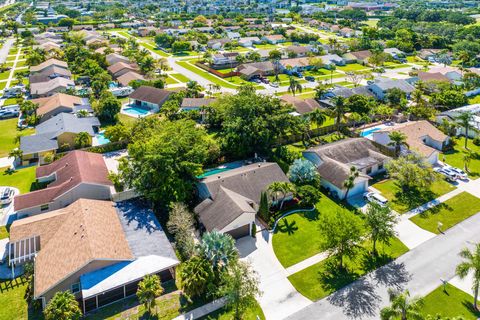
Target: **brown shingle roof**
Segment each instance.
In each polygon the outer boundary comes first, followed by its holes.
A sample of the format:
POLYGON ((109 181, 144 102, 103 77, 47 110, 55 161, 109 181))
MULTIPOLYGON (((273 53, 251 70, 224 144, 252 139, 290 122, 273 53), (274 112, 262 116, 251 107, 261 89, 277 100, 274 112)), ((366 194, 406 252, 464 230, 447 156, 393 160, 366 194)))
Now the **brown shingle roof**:
POLYGON ((16 196, 14 199, 14 209, 19 210, 33 207, 52 202, 55 198, 71 189, 81 183, 90 183, 108 186, 112 186, 112 182, 108 178, 108 170, 101 154, 87 152, 78 150, 70 152, 62 158, 46 166, 36 167, 36 178, 47 177, 55 173, 56 179, 48 185, 46 189, 43 189, 16 196))
POLYGON ((51 66, 54 65, 65 68, 65 69, 69 67, 68 66, 67 62, 62 61, 55 59, 52 58, 38 65, 30 67, 30 72, 37 72, 41 71, 46 68, 51 66))
POLYGON ((149 86, 141 86, 135 90, 128 98, 132 99, 151 103, 153 104, 162 105, 170 95, 173 91, 170 91, 149 86))
POLYGON ((184 98, 182 101, 181 107, 183 108, 202 107, 207 106, 217 100, 214 98, 184 98))
POLYGON ((40 98, 31 100, 34 104, 38 104, 37 115, 43 115, 57 108, 62 107, 66 107, 72 109, 72 113, 75 105, 81 105, 83 100, 79 97, 61 93, 56 94, 45 98, 40 98))
POLYGON ((419 80, 426 81, 424 82, 433 81, 437 81, 450 82, 450 79, 441 73, 439 72, 426 72, 420 71, 419 70, 418 75, 419 80))
POLYGON ((133 71, 137 71, 138 69, 138 67, 137 66, 133 64, 129 64, 122 62, 117 62, 107 68, 107 69, 111 74, 115 74, 120 71, 124 69, 128 69, 133 71))
POLYGON ((365 60, 369 58, 372 54, 369 50, 365 50, 361 51, 351 52, 349 54, 353 55, 356 58, 360 60, 365 60))
POLYGON ((132 71, 130 71, 117 78, 117 82, 121 84, 123 86, 128 86, 131 81, 138 80, 145 80, 145 78, 141 75, 139 73, 132 71))
POLYGON ((285 95, 281 97, 281 100, 293 105, 299 114, 303 114, 311 112, 316 109, 320 109, 321 107, 319 103, 314 99, 302 99, 296 98, 291 95, 285 95))

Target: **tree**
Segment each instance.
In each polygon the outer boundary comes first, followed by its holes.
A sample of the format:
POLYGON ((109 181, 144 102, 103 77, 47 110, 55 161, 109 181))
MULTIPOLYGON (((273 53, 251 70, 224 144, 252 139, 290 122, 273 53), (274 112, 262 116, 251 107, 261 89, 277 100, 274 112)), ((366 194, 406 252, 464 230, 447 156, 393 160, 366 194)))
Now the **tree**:
POLYGON ((198 84, 198 82, 192 80, 188 82, 187 83, 187 97, 194 98, 198 97, 203 88, 202 86, 198 84))
POLYGON ((474 250, 470 251, 468 248, 464 248, 459 254, 464 260, 456 267, 456 274, 462 279, 466 278, 471 271, 473 274, 473 285, 472 289, 474 294, 473 308, 477 311, 479 310, 477 304, 479 290, 480 284, 480 244, 476 244, 474 250))
POLYGON ((292 93, 292 94, 294 97, 297 91, 301 93, 303 89, 302 85, 292 76, 289 76, 289 81, 288 92, 292 93))
POLYGON ((282 57, 282 53, 280 51, 276 50, 273 50, 269 52, 269 58, 271 61, 272 62, 275 75, 275 81, 278 82, 279 80, 278 74, 279 72, 279 61, 282 57))
POLYGON ((466 112, 462 112, 457 116, 455 118, 457 124, 464 128, 465 132, 465 136, 464 134, 465 140, 464 145, 465 149, 468 149, 468 144, 469 134, 470 124, 474 121, 474 117, 473 113, 469 111, 464 111, 466 112))
POLYGON ((329 92, 329 89, 330 85, 319 82, 317 86, 315 88, 315 99, 319 100, 323 99, 324 95, 329 92))
POLYGON ((421 156, 415 153, 410 153, 405 156, 400 157, 397 159, 392 160, 387 163, 386 168, 389 173, 404 192, 408 190, 428 190, 433 183, 437 180, 437 174, 432 169, 431 165, 421 156))
POLYGON ((75 140, 75 144, 77 148, 84 148, 90 145, 90 135, 86 132, 80 132, 76 135, 75 140))
POLYGON ((410 298, 410 294, 408 290, 403 292, 399 292, 395 290, 389 289, 389 297, 391 305, 382 309, 380 315, 381 320, 394 320, 398 319, 405 320, 422 320, 423 318, 421 313, 423 305, 423 300, 416 298, 410 298))
POLYGON ((346 199, 348 198, 348 194, 351 188, 353 188, 355 184, 355 180, 359 175, 360 174, 358 170, 355 166, 351 166, 350 169, 349 175, 343 183, 343 187, 346 189, 345 198, 346 199))
POLYGON ((194 223, 195 223, 193 215, 183 203, 174 203, 170 211, 169 218, 167 223, 167 227, 169 232, 174 235, 175 243, 177 249, 184 260, 188 259, 193 256, 195 251, 194 232, 195 232, 194 223))
POLYGON ((36 114, 36 112, 38 108, 38 104, 33 103, 31 100, 24 100, 24 101, 20 103, 20 110, 23 114, 28 115, 36 114))
POLYGON ((392 131, 394 132, 389 133, 388 138, 389 136, 390 141, 387 145, 392 146, 395 148, 395 154, 397 158, 399 156, 401 151, 401 147, 404 146, 408 147, 408 145, 406 141, 407 139, 406 135, 404 133, 396 131, 392 131))
POLYGON ((188 260, 180 266, 179 271, 180 285, 184 294, 190 299, 191 298, 204 295, 207 290, 209 284, 212 280, 214 276, 212 267, 209 261, 197 256, 193 256, 188 260))
POLYGON ((230 235, 221 233, 215 230, 214 231, 205 233, 202 238, 202 241, 199 247, 202 256, 210 262, 215 271, 223 270, 225 268, 231 263, 235 263, 238 259, 238 252, 235 246, 235 241, 230 235))
POLYGON ((17 148, 16 148, 12 150, 11 150, 8 156, 8 157, 16 159, 21 159, 23 155, 23 151, 21 149, 17 148))
POLYGON ((272 198, 276 205, 278 205, 281 210, 285 199, 288 194, 294 191, 294 188, 291 183, 287 182, 273 182, 267 189, 269 193, 273 196, 272 198))
POLYGON ((111 142, 128 141, 131 135, 131 129, 126 126, 122 123, 117 123, 116 125, 110 126, 106 128, 104 134, 107 139, 111 142))
POLYGON ((76 320, 82 318, 82 313, 76 300, 74 295, 69 291, 61 291, 56 293, 53 297, 48 303, 44 311, 45 320, 76 320))
POLYGON ((335 119, 335 123, 337 127, 337 131, 338 129, 339 131, 342 120, 345 119, 345 115, 349 110, 349 109, 345 104, 345 100, 346 99, 341 96, 335 96, 332 100, 332 101, 334 105, 332 112, 335 119))
POLYGON ((318 184, 320 179, 319 174, 312 162, 308 160, 304 159, 296 159, 290 167, 288 173, 289 178, 294 184, 299 185, 314 184, 318 184))
POLYGON ((348 80, 349 81, 353 83, 356 88, 364 78, 365 79, 368 75, 368 74, 362 71, 348 71, 350 72, 346 72, 346 77, 348 80))
POLYGON ((242 318, 242 316, 246 309, 255 304, 256 297, 261 294, 258 284, 259 281, 256 273, 247 262, 240 261, 229 266, 226 272, 221 273, 222 284, 219 288, 218 292, 219 296, 225 297, 226 305, 234 310, 234 319, 238 320, 242 318))
POLYGON ((316 187, 309 185, 302 185, 298 187, 297 187, 295 192, 296 196, 300 198, 300 204, 303 206, 315 206, 316 202, 317 204, 321 197, 321 194, 316 187))
POLYGON ((387 206, 382 206, 375 202, 370 202, 367 209, 365 217, 365 222, 368 230, 370 239, 372 242, 372 252, 375 256, 377 254, 376 245, 377 241, 383 242, 388 245, 390 244, 390 239, 395 236, 396 233, 394 227, 398 220, 396 214, 387 206))
POLYGON ((117 116, 121 109, 121 103, 111 92, 105 91, 101 96, 99 101, 93 104, 93 108, 97 116, 102 120, 109 122, 116 122, 117 116))
POLYGON ((390 106, 396 109, 400 109, 405 107, 407 101, 405 92, 398 88, 390 88, 392 89, 388 89, 386 95, 385 94, 385 99, 389 106, 390 106))
POLYGON ((143 278, 143 280, 139 282, 137 291, 136 295, 140 303, 142 303, 149 314, 152 314, 152 309, 156 305, 155 299, 162 294, 164 290, 163 290, 159 276, 155 275, 148 275, 143 278))
POLYGON ((260 200, 258 213, 261 218, 265 221, 268 222, 270 218, 270 214, 269 205, 267 194, 266 192, 262 192, 261 195, 260 200))
POLYGON ((319 231, 322 235, 323 240, 320 244, 321 251, 328 251, 329 255, 335 255, 338 260, 339 268, 343 270, 343 257, 353 257, 356 252, 356 245, 361 239, 361 219, 357 216, 348 210, 344 209, 334 212, 324 212, 319 219, 319 231))
POLYGON ((317 127, 321 127, 327 119, 327 116, 325 111, 321 109, 317 108, 319 109, 315 109, 309 113, 308 112, 308 117, 310 121, 316 125, 317 127))
POLYGON ((72 28, 75 22, 75 20, 71 18, 63 18, 58 22, 58 26, 64 27, 68 27, 70 29, 72 28))

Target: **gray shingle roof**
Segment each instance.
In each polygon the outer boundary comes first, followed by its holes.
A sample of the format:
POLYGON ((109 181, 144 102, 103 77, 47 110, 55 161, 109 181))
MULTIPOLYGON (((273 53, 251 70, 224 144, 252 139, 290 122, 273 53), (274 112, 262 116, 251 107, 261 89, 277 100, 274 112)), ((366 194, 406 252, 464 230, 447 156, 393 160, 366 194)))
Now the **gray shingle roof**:
POLYGON ((31 154, 45 151, 49 151, 58 149, 58 145, 57 140, 49 138, 49 135, 33 135, 29 136, 24 136, 20 138, 20 150, 22 150, 24 155, 31 154))
POLYGON ((82 132, 87 132, 93 137, 95 133, 93 127, 97 127, 100 126, 100 122, 97 117, 92 117, 78 118, 76 115, 67 113, 60 113, 54 117, 42 123, 36 127, 36 134, 50 135, 50 137, 55 138, 59 135, 65 132, 77 133, 82 132))

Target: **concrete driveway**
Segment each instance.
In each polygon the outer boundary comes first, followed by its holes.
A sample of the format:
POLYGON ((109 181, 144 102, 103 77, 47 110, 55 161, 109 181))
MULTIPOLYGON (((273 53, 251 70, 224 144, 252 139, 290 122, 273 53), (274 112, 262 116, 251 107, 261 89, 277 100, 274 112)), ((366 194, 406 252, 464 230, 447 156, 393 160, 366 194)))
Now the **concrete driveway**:
POLYGON ((262 231, 257 233, 257 238, 247 237, 242 238, 237 241, 237 246, 242 260, 249 261, 257 272, 259 276, 259 286, 263 294, 258 300, 267 319, 282 319, 312 304, 312 302, 297 292, 287 278, 287 272, 279 262, 274 254, 271 242, 272 235, 267 231, 262 231))
MULTIPOLYGON (((3 226, 8 224, 12 222, 13 221, 9 221, 10 216, 14 213, 14 202, 12 199, 12 202, 6 205, 1 206, 0 209, 0 226, 3 226)), ((16 188, 9 186, 8 187, 14 190, 14 196, 20 194, 19 190, 16 188)), ((0 190, 1 190, 6 187, 4 186, 0 186, 0 190)))

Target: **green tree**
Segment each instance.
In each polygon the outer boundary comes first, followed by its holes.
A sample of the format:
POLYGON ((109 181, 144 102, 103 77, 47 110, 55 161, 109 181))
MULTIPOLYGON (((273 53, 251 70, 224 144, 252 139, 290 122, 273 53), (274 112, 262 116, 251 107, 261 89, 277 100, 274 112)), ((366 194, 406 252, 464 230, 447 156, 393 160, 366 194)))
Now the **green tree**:
POLYGON ((464 137, 465 137, 464 144, 465 149, 469 149, 468 148, 469 130, 471 125, 470 125, 474 120, 474 115, 470 111, 466 111, 459 114, 459 115, 455 117, 456 123, 460 126, 464 128, 465 132, 464 137))
POLYGON ((203 91, 203 87, 200 85, 195 81, 191 81, 187 82, 187 97, 194 98, 199 97, 200 92, 203 91))
POLYGON ((292 93, 292 94, 294 97, 297 91, 301 93, 303 89, 302 85, 292 76, 289 76, 289 81, 288 92, 292 93))
POLYGON ((262 191, 260 200, 258 213, 263 220, 267 222, 268 222, 270 218, 270 214, 269 205, 267 194, 266 192, 263 192, 262 191))
POLYGON ((191 298, 204 295, 206 292, 209 284, 211 283, 214 276, 212 267, 209 261, 197 256, 194 256, 188 260, 180 266, 179 275, 180 281, 180 285, 184 294, 190 299, 191 298))
POLYGON ((105 91, 101 96, 98 102, 93 103, 93 108, 97 116, 102 120, 109 122, 115 122, 121 109, 121 103, 111 92, 105 91))
POLYGON ((408 147, 408 145, 406 141, 407 139, 406 135, 404 133, 396 131, 392 131, 394 132, 389 133, 388 138, 389 136, 390 141, 387 145, 392 146, 395 148, 395 154, 397 158, 399 156, 401 151, 401 147, 404 146, 408 147))
POLYGON ((316 187, 309 185, 303 185, 296 188, 295 193, 298 198, 300 198, 300 204, 303 206, 309 206, 307 207, 314 206, 319 201, 321 197, 321 193, 316 187))
POLYGON ((392 160, 387 163, 386 168, 389 173, 404 192, 408 190, 428 190, 430 187, 438 178, 437 174, 432 169, 431 165, 421 156, 415 153, 410 153, 405 156, 400 157, 397 159, 392 160))
POLYGON ((398 220, 396 214, 387 206, 382 206, 375 202, 369 202, 367 210, 365 216, 365 223, 369 233, 369 237, 372 242, 372 254, 377 255, 376 244, 379 241, 385 244, 389 245, 391 238, 395 236, 395 231, 394 227, 398 220))
POLYGON ((76 135, 75 140, 75 144, 77 148, 84 148, 90 145, 90 135, 86 132, 80 132, 76 135))
POLYGON ((242 319, 242 316, 247 309, 256 303, 254 299, 261 294, 258 284, 259 281, 256 272, 252 269, 250 265, 240 260, 239 262, 232 264, 228 267, 227 271, 222 273, 221 278, 222 285, 219 287, 218 294, 226 299, 226 305, 234 310, 234 319, 238 320, 242 319))
POLYGON ((160 278, 156 275, 148 275, 143 278, 143 280, 139 282, 137 291, 136 295, 140 303, 142 303, 147 311, 148 314, 152 314, 152 308, 154 308, 156 304, 155 299, 163 293, 163 288, 161 284, 160 278))
POLYGON ((82 317, 82 313, 76 300, 74 295, 68 291, 60 292, 55 293, 53 297, 48 303, 44 311, 45 320, 77 320, 82 317))
POLYGON ((345 103, 345 99, 341 96, 337 96, 332 99, 332 101, 334 105, 332 112, 333 115, 335 119, 335 123, 337 127, 338 131, 342 122, 345 118, 345 114, 349 111, 349 109, 345 103))
POLYGON ((288 175, 290 180, 297 185, 304 185, 308 184, 315 185, 320 181, 320 177, 318 172, 312 162, 308 160, 304 159, 296 159, 293 163, 289 168, 288 175))
POLYGON ((399 292, 395 290, 389 289, 389 297, 391 305, 382 309, 380 315, 381 320, 394 320, 398 319, 405 320, 423 320, 423 316, 421 313, 423 305, 423 300, 416 298, 410 298, 410 294, 408 290, 403 292, 399 292))
POLYGON ((334 255, 338 260, 338 265, 340 269, 344 269, 343 260, 344 257, 348 257, 352 258, 355 255, 357 243, 361 240, 361 219, 350 211, 343 209, 336 212, 324 212, 319 219, 319 231, 322 235, 322 240, 320 244, 320 250, 329 252, 329 255, 334 255))
POLYGON ((195 223, 193 215, 183 203, 174 203, 171 207, 169 215, 169 219, 167 223, 167 227, 169 232, 174 235, 175 243, 177 249, 184 260, 188 259, 194 255, 195 249, 194 234, 195 230, 194 225, 195 223))
POLYGON ((287 195, 293 192, 294 188, 292 184, 288 182, 273 182, 267 189, 269 193, 273 196, 273 200, 277 206, 279 206, 280 210, 282 209, 284 201, 287 195))
POLYGON ((360 175, 360 173, 356 167, 351 165, 349 174, 348 176, 343 183, 343 186, 346 190, 345 195, 345 199, 349 198, 348 197, 348 194, 351 188, 352 188, 355 186, 355 182, 356 178, 360 175))
POLYGON ((464 260, 456 268, 456 274, 462 279, 466 278, 471 271, 473 275, 473 284, 472 288, 474 295, 473 304, 473 308, 477 311, 479 310, 477 304, 479 290, 480 284, 480 244, 476 244, 474 250, 470 251, 468 248, 464 248, 459 254, 464 260))
POLYGON ((122 123, 117 123, 116 125, 110 126, 106 128, 104 134, 107 139, 111 142, 128 141, 130 137, 131 133, 131 132, 130 128, 126 126, 122 123))
POLYGON ((238 252, 235 246, 235 241, 230 235, 221 233, 215 230, 214 231, 205 233, 202 238, 199 248, 201 255, 211 263, 213 268, 215 271, 224 270, 228 266, 235 263, 238 259, 238 252))

